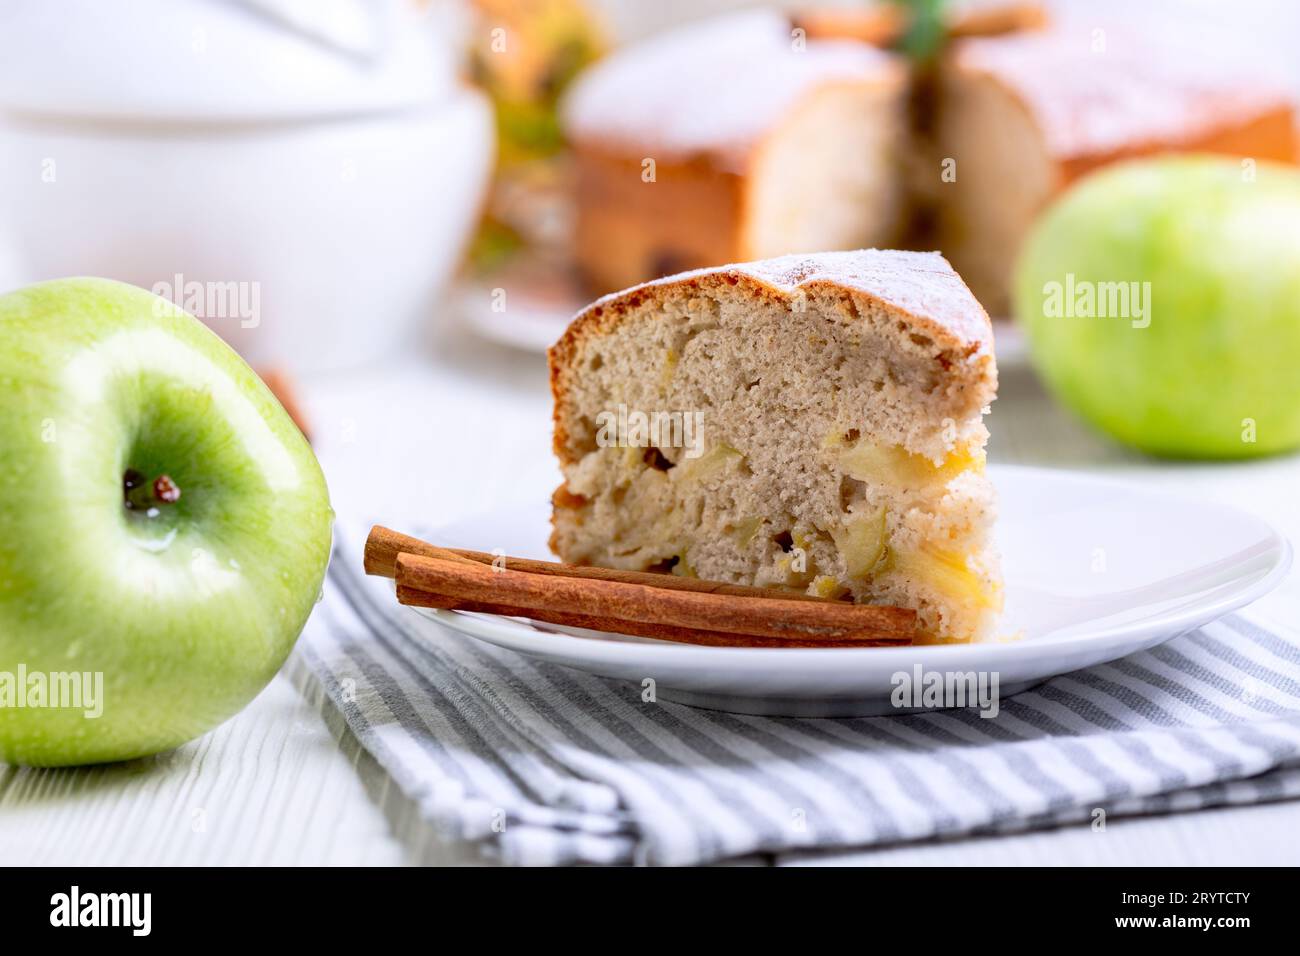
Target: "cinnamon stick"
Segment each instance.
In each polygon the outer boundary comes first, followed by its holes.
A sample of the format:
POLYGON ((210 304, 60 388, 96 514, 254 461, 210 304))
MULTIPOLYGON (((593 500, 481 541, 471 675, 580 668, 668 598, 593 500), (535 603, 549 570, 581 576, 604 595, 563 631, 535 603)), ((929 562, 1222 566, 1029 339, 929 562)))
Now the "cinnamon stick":
POLYGON ((366 573, 393 578, 398 554, 404 553, 449 559, 453 556, 487 565, 504 565, 505 569, 552 576, 645 585, 666 590, 685 591, 767 599, 798 600, 827 603, 826 599, 793 591, 746 586, 652 572, 623 570, 502 556, 474 550, 444 548, 376 524, 371 530, 364 549, 364 566, 366 573))
POLYGON ((616 580, 598 580, 510 569, 504 572, 486 565, 401 552, 395 559, 395 575, 399 587, 447 598, 516 609, 528 617, 540 612, 586 616, 598 629, 615 631, 628 622, 785 640, 838 640, 842 641, 911 640, 915 627, 915 611, 900 608, 854 605, 818 600, 804 601, 775 598, 760 600, 714 591, 680 590, 616 580))
POLYGON ((409 606, 485 613, 502 616, 527 618, 536 621, 564 626, 614 632, 680 643, 713 646, 775 648, 797 647, 801 648, 893 646, 911 643, 906 637, 871 640, 836 640, 820 639, 810 640, 765 638, 714 631, 675 627, 662 624, 631 621, 614 622, 586 615, 485 603, 447 597, 398 584, 396 591, 399 603, 409 606))

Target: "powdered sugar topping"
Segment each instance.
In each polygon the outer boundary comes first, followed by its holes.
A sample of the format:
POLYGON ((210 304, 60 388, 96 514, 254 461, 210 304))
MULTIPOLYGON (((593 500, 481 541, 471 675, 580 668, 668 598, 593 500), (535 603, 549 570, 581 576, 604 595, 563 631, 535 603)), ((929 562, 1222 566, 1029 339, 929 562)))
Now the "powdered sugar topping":
POLYGON ((1007 85, 1032 109, 1050 150, 1064 156, 1113 151, 1141 142, 1191 140, 1232 120, 1246 121, 1262 111, 1286 104, 1287 97, 1260 66, 1191 34, 1167 30, 1157 36, 1072 22, 1047 32, 964 41, 957 50, 957 67, 994 76, 1007 85))
POLYGON ((588 70, 576 81, 561 110, 568 135, 577 140, 593 139, 622 148, 644 148, 648 157, 713 153, 738 159, 769 130, 773 121, 815 86, 836 81, 901 78, 901 67, 893 56, 856 41, 807 40, 797 44, 789 21, 776 11, 760 10, 734 14, 691 25, 617 52, 588 70))
POLYGON ((957 339, 961 346, 973 353, 993 353, 993 335, 987 314, 945 258, 937 252, 921 252, 869 249, 808 254, 794 254, 753 262, 705 268, 658 279, 600 298, 580 314, 611 305, 638 291, 715 276, 740 273, 789 295, 802 286, 814 283, 829 283, 866 294, 908 314, 918 328, 957 339))

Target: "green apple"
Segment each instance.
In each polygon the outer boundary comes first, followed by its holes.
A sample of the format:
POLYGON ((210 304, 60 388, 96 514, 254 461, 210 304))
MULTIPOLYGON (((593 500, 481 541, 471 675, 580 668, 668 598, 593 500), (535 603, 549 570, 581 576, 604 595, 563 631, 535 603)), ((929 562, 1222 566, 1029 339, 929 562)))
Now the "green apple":
POLYGON ((83 277, 46 282, 0 297, 0 760, 48 766, 122 760, 170 749, 219 724, 245 706, 277 673, 318 598, 330 550, 332 513, 322 472, 306 440, 256 374, 209 329, 165 300, 127 284, 83 277))
POLYGON ((1041 218, 1022 249, 1015 280, 1016 315, 1027 329, 1032 360, 1048 386, 1061 401, 1108 434, 1151 453, 1177 457, 1242 458, 1300 447, 1300 171, 1287 165, 1185 155, 1119 164, 1089 176, 1070 190, 1041 218))

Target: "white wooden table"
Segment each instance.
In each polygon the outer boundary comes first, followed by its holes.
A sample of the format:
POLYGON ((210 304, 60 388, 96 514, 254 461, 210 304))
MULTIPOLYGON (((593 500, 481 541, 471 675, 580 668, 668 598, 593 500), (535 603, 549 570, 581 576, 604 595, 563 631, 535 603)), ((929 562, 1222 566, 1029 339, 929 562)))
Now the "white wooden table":
MULTIPOLYGON (((127 764, 84 769, 36 770, 0 765, 0 861, 10 864, 245 864, 366 865, 464 862, 457 850, 438 839, 327 706, 303 665, 295 657, 269 687, 235 719, 176 752, 127 764)), ((441 522, 550 492, 559 479, 549 449, 549 392, 541 359, 446 335, 436 346, 399 364, 304 381, 302 394, 338 513, 368 520, 441 522)), ((1086 826, 1020 835, 887 848, 860 853, 808 854, 740 862, 793 864, 920 865, 1069 864, 1148 865, 1295 864, 1300 858, 1300 802, 1110 822, 1103 834, 1086 826)), ((1134 457, 1087 433, 1046 399, 1024 368, 1004 366, 999 400, 991 422, 993 460, 1116 472, 1256 510, 1300 541, 1300 458, 1241 465, 1164 465, 1134 457)), ((1266 600, 1275 612, 1300 622, 1300 580, 1294 574, 1281 593, 1266 600)))

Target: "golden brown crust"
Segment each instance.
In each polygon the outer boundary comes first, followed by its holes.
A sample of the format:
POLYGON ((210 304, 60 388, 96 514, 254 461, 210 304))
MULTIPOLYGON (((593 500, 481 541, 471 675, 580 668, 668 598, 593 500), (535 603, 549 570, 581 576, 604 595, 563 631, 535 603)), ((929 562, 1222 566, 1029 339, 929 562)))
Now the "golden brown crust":
MULTIPOLYGON (((753 221, 759 178, 748 171, 757 167, 785 126, 784 120, 775 120, 741 155, 711 149, 688 155, 648 154, 589 137, 574 140, 575 210, 574 253, 582 279, 593 293, 606 293, 652 279, 722 263, 748 260, 780 250, 756 248, 753 221), (645 179, 653 169, 653 181, 645 179)), ((785 115, 795 118, 819 98, 842 88, 882 88, 901 92, 908 73, 900 61, 891 61, 890 68, 869 80, 830 80, 810 89, 787 108, 785 115)), ((867 241, 891 242, 894 237, 887 223, 867 241)))
POLYGON ((679 292, 715 293, 742 286, 751 296, 788 307, 799 291, 827 290, 852 297, 860 315, 868 308, 885 308, 919 335, 924 335, 957 360, 970 364, 972 376, 983 376, 993 360, 993 337, 988 315, 941 254, 879 250, 785 256, 751 263, 730 264, 658 279, 600 298, 577 314, 557 343, 548 350, 554 421, 553 448, 562 465, 572 464, 569 436, 561 411, 564 407, 569 375, 576 371, 575 360, 585 339, 609 333, 632 311, 650 300, 679 292))
POLYGON ((1046 28, 1050 22, 1049 13, 1040 2, 1010 0, 1006 3, 955 11, 949 19, 948 34, 955 38, 1002 35, 1046 28))
POLYGON ((1300 137, 1297 133, 1296 116, 1290 105, 1280 105, 1275 108, 1228 122, 1204 133, 1194 134, 1176 142, 1154 139, 1136 139, 1123 147, 1103 152, 1090 152, 1060 158, 1059 190, 1092 171, 1117 161, 1165 152, 1201 152, 1293 163, 1300 161, 1300 137))
POLYGON ((804 30, 809 39, 850 39, 881 47, 890 47, 907 31, 909 16, 901 5, 881 3, 863 8, 830 8, 803 10, 791 15, 792 26, 804 30))
POLYGON ((593 292, 607 293, 645 280, 744 257, 738 248, 744 178, 723 168, 707 154, 679 160, 656 159, 654 182, 643 181, 643 158, 579 142, 574 150, 576 188, 574 250, 584 281, 593 292))

